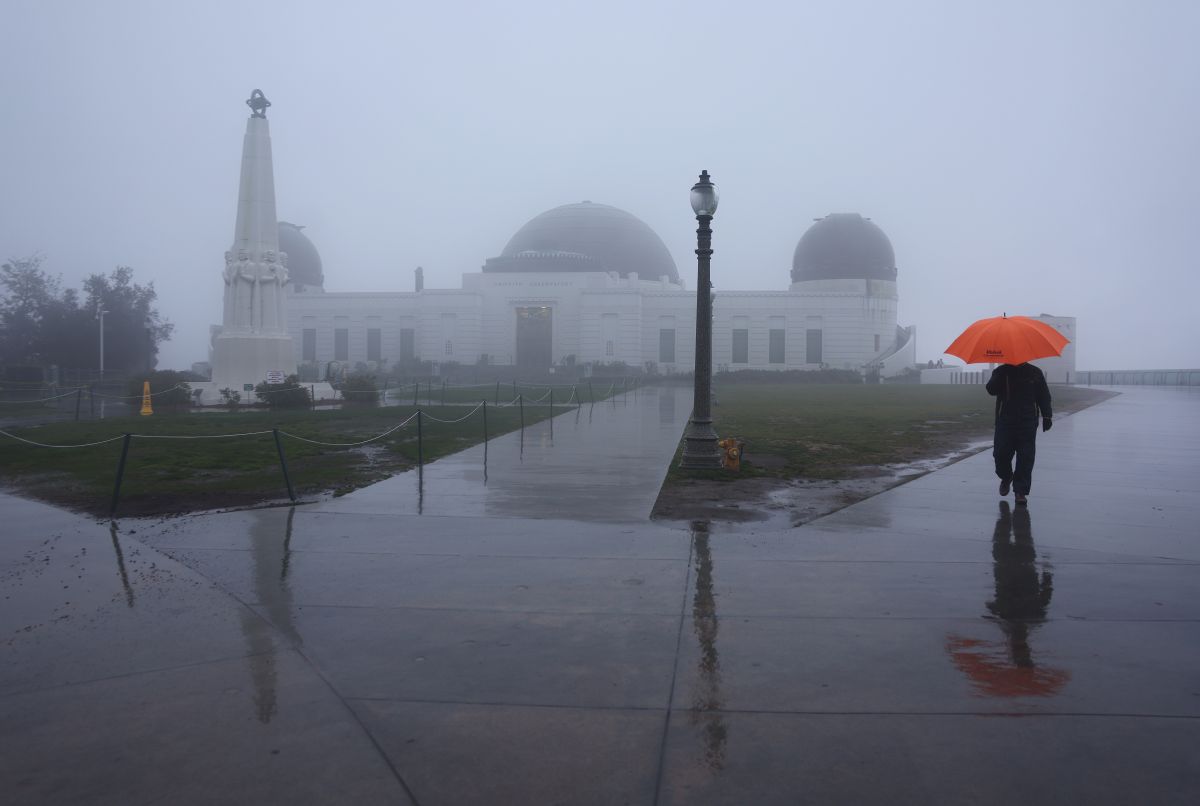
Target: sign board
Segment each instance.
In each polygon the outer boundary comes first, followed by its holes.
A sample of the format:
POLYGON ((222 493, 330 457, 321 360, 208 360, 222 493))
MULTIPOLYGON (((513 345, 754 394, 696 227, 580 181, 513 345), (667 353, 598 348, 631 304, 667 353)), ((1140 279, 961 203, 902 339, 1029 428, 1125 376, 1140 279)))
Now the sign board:
POLYGON ((246 382, 243 386, 243 391, 250 392, 254 391, 254 385, 246 382))
POLYGON ((283 371, 277 370, 271 370, 266 373, 266 380, 268 384, 283 384, 285 377, 283 371))

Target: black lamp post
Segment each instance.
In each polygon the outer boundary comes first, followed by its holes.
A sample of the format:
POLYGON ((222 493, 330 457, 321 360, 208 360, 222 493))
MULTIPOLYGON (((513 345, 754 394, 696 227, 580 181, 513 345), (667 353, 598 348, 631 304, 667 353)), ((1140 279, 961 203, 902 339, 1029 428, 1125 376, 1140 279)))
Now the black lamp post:
POLYGON ((691 469, 712 469, 722 467, 717 443, 718 437, 712 426, 710 407, 711 396, 712 340, 712 309, 710 276, 711 234, 710 223, 717 208, 718 200, 717 188, 711 183, 707 171, 702 171, 699 182, 691 189, 691 204, 698 222, 696 255, 698 260, 694 401, 692 416, 685 433, 685 443, 680 467, 691 469))

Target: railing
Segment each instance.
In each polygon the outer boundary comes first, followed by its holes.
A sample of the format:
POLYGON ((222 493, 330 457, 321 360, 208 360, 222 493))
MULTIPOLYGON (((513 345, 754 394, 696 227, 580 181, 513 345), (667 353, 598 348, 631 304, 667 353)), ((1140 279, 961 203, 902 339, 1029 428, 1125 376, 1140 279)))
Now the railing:
POLYGON ((1073 373, 1069 381, 1079 385, 1104 385, 1189 386, 1200 386, 1200 369, 1159 369, 1155 370, 1115 370, 1085 371, 1073 373))

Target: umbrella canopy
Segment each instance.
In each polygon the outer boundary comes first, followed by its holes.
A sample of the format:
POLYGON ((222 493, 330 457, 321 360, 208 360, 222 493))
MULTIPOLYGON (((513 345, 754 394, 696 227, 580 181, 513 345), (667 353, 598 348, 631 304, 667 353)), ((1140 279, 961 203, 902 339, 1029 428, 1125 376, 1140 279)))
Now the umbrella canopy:
POLYGON ((980 319, 971 325, 944 351, 948 354, 956 356, 968 363, 1000 363, 1016 365, 1039 358, 1058 356, 1070 341, 1052 327, 1038 320, 1023 316, 1005 316, 980 319))

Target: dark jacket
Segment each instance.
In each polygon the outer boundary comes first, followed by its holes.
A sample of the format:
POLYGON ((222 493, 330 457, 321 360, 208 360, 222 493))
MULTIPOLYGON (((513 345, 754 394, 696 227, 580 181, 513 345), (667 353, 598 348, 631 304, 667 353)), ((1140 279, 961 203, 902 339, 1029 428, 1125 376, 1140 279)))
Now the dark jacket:
POLYGON ((1052 418, 1051 397, 1043 371, 1031 364, 1025 363, 1018 365, 1002 364, 995 369, 986 385, 987 392, 996 397, 996 420, 1013 424, 1036 425, 1038 418, 1052 418))

